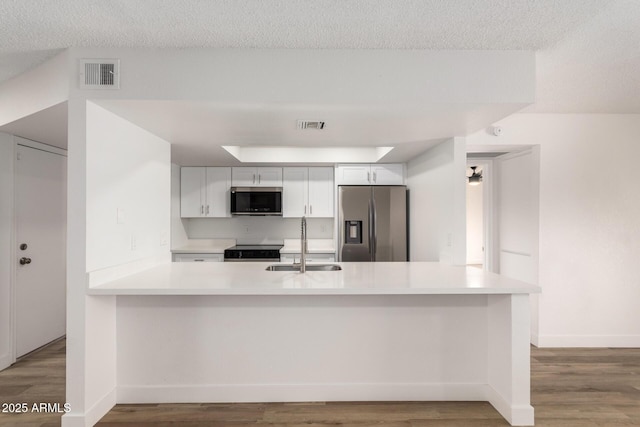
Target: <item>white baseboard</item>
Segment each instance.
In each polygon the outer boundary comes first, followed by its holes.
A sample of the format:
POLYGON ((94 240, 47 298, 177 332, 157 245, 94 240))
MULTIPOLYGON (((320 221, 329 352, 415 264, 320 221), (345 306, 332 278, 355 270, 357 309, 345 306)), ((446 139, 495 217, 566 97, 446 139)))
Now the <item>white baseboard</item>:
POLYGON ((233 384, 229 385, 200 385, 140 386, 117 386, 117 403, 192 403, 215 402, 219 403, 242 402, 301 402, 324 401, 443 401, 447 400, 468 401, 486 401, 486 384, 245 384, 240 385, 233 384))
POLYGON ((530 343, 537 347, 540 347, 539 342, 540 344, 539 335, 537 334, 531 333, 530 338, 530 343))
POLYGON ((640 348, 640 335, 539 335, 537 338, 537 344, 533 343, 538 347, 591 347, 595 348, 600 347, 625 348, 640 348))
POLYGON ((88 410, 85 413, 73 412, 73 406, 71 409, 72 411, 62 416, 61 423, 61 427, 89 427, 93 426, 116 405, 116 389, 114 388, 99 400, 88 410))
POLYGON ((9 367, 14 361, 9 353, 7 353, 0 356, 0 371, 1 371, 9 367))
POLYGON ((512 405, 499 393, 492 386, 487 386, 486 399, 512 426, 534 426, 534 408, 529 404, 512 405))

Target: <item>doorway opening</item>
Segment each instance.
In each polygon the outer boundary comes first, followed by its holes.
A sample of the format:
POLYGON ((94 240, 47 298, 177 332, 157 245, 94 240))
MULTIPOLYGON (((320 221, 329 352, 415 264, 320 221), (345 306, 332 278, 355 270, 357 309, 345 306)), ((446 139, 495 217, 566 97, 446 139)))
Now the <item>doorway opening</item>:
POLYGON ((496 272, 493 260, 493 241, 492 236, 493 228, 493 158, 476 158, 468 153, 466 173, 466 252, 466 265, 496 272))

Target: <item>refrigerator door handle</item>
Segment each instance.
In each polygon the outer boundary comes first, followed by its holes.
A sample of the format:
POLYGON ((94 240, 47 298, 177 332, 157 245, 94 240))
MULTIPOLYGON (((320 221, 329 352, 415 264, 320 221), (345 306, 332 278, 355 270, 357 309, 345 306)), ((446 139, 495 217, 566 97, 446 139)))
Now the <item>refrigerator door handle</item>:
POLYGON ((371 262, 375 260, 374 253, 374 248, 373 243, 374 235, 373 237, 374 229, 373 225, 374 217, 372 201, 373 200, 369 200, 368 207, 368 236, 369 242, 368 242, 370 258, 371 262))
POLYGON ((371 226, 373 239, 371 243, 372 251, 372 260, 376 262, 377 250, 377 207, 375 202, 375 198, 372 198, 371 205, 372 203, 372 222, 371 226))

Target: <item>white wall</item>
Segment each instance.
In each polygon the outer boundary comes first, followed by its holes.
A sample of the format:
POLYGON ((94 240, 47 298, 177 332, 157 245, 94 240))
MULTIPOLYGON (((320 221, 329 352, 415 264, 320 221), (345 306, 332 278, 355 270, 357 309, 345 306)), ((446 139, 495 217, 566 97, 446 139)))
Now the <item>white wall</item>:
POLYGON ((503 136, 495 137, 482 130, 466 139, 469 145, 540 145, 539 230, 539 284, 543 290, 539 300, 538 343, 542 346, 640 346, 640 285, 640 270, 637 266, 640 249, 640 201, 637 188, 637 161, 640 156, 640 115, 555 114, 516 114, 497 123, 504 128, 503 136))
POLYGON ((531 283, 537 283, 538 255, 538 198, 536 193, 538 176, 537 171, 538 166, 534 159, 533 149, 525 152, 506 155, 496 159, 496 167, 498 171, 497 198, 499 202, 497 212, 499 236, 499 272, 506 276, 531 283))
POLYGON ((533 101, 535 90, 535 53, 523 51, 466 51, 290 49, 134 49, 112 48, 71 48, 69 54, 75 65, 76 58, 119 58, 121 66, 121 89, 117 91, 103 90, 81 90, 75 85, 70 86, 71 97, 81 97, 91 99, 174 99, 211 101, 221 105, 289 104, 298 105, 348 104, 367 105, 412 105, 428 99, 434 103, 509 103, 525 105, 533 101))
POLYGON ((90 102, 87 105, 87 252, 86 256, 88 272, 128 263, 146 258, 151 258, 169 254, 171 195, 170 144, 131 123, 90 102))
POLYGON ((14 276, 13 263, 15 259, 14 236, 14 168, 15 146, 13 136, 0 132, 0 370, 8 367, 13 361, 10 343, 12 339, 11 318, 11 284, 14 276))
POLYGON ((178 248, 184 246, 187 242, 189 238, 187 234, 186 226, 189 220, 187 219, 183 220, 180 216, 180 197, 181 187, 180 179, 181 175, 180 170, 180 166, 172 163, 171 166, 171 231, 170 242, 171 248, 178 248))
POLYGON ((465 180, 466 156, 464 138, 453 138, 434 147, 409 162, 407 166, 407 179, 410 201, 409 219, 410 245, 410 261, 439 261, 461 265, 466 263, 466 216, 465 201, 466 197, 465 180))
POLYGON ((0 85, 0 105, 4 106, 0 110, 0 126, 11 122, 58 104, 67 100, 69 96, 69 83, 73 77, 69 73, 70 56, 68 51, 64 51, 50 60, 28 71, 5 82, 0 85))
POLYGON ((69 104, 68 197, 67 332, 67 399, 73 411, 63 416, 62 425, 66 427, 92 425, 115 404, 116 370, 116 297, 88 297, 86 290, 94 275, 98 276, 96 283, 114 276, 130 274, 154 264, 170 259, 169 249, 171 174, 169 144, 134 125, 91 103, 81 99, 70 99, 69 104), (123 224, 117 221, 117 208, 124 209, 123 224), (138 237, 136 250, 131 249, 131 235, 138 237))
MULTIPOLYGON (((229 218, 190 219, 186 220, 188 236, 193 239, 204 238, 223 238, 236 239, 238 244, 255 243, 281 243, 283 239, 300 239, 300 218, 262 217, 234 217, 229 218)), ((313 239, 332 239, 334 235, 334 218, 307 218, 307 237, 313 239)))

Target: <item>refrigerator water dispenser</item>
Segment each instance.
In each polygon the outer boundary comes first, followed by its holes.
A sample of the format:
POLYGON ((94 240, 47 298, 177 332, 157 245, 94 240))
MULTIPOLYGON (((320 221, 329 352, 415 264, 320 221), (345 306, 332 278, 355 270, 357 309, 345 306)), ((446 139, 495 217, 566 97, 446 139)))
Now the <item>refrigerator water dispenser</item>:
POLYGON ((344 227, 345 233, 344 240, 345 244, 363 244, 362 237, 362 221, 347 220, 344 227))

